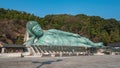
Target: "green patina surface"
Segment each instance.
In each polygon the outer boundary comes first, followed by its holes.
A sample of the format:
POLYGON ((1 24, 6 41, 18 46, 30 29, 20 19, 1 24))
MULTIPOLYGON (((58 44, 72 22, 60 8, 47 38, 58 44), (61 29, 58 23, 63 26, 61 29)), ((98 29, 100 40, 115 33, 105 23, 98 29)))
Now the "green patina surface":
POLYGON ((92 42, 92 41, 85 37, 83 37, 77 34, 72 33, 59 30, 54 29, 50 29, 44 32, 43 32, 42 28, 41 28, 39 23, 35 21, 29 21, 28 23, 27 21, 26 29, 27 27, 27 31, 29 35, 29 40, 28 40, 24 43, 26 46, 33 45, 39 45, 37 46, 42 45, 55 46, 53 45, 58 46, 79 46, 88 47, 92 47, 103 46, 103 43, 102 42, 96 43, 92 42), (35 41, 36 40, 38 41, 35 41))

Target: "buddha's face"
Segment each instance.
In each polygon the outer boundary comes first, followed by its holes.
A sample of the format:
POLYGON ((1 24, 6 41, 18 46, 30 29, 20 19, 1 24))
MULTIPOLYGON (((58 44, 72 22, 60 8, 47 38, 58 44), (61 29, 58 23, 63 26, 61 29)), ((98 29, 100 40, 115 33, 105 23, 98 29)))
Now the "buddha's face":
POLYGON ((43 31, 38 23, 39 22, 31 21, 27 23, 27 30, 28 28, 30 32, 36 36, 39 37, 43 35, 43 31))
POLYGON ((32 32, 38 37, 39 37, 43 35, 43 31, 39 25, 40 24, 36 25, 32 28, 32 32))

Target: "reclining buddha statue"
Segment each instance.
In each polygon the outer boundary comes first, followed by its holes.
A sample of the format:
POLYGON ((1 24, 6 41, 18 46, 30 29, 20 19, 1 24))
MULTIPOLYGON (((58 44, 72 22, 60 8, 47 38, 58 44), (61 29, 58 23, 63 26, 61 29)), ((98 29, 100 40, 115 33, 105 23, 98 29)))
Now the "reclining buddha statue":
POLYGON ((26 32, 27 32, 25 40, 26 38, 27 40, 26 39, 24 45, 28 46, 32 46, 36 45, 38 46, 42 45, 53 46, 79 46, 88 47, 92 47, 103 46, 103 43, 102 42, 96 43, 93 42, 88 39, 88 38, 80 36, 80 35, 72 33, 59 30, 54 29, 50 29, 45 31, 41 30, 43 29, 41 28, 39 23, 35 21, 28 21, 26 26, 27 30, 26 32))

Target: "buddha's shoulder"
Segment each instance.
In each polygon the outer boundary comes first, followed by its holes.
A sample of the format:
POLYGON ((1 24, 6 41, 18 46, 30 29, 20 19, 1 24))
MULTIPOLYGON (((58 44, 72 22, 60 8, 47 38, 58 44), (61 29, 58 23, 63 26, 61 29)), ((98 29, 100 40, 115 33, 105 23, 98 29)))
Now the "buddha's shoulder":
POLYGON ((45 32, 58 32, 62 30, 60 30, 54 29, 50 29, 45 32))
POLYGON ((46 30, 49 31, 60 31, 56 29, 48 29, 50 30, 46 30))
POLYGON ((54 29, 50 29, 48 30, 47 30, 43 33, 46 34, 59 34, 61 30, 54 29))

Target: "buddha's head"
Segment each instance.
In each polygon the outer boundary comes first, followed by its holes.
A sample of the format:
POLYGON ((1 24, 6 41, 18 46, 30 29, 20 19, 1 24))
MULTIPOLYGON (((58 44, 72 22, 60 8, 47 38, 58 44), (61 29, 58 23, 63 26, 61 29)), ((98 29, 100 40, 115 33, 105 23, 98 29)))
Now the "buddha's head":
POLYGON ((28 24, 26 25, 28 33, 31 35, 35 35, 35 36, 39 37, 43 35, 43 31, 40 26, 38 22, 34 21, 30 21, 26 23, 28 24))

